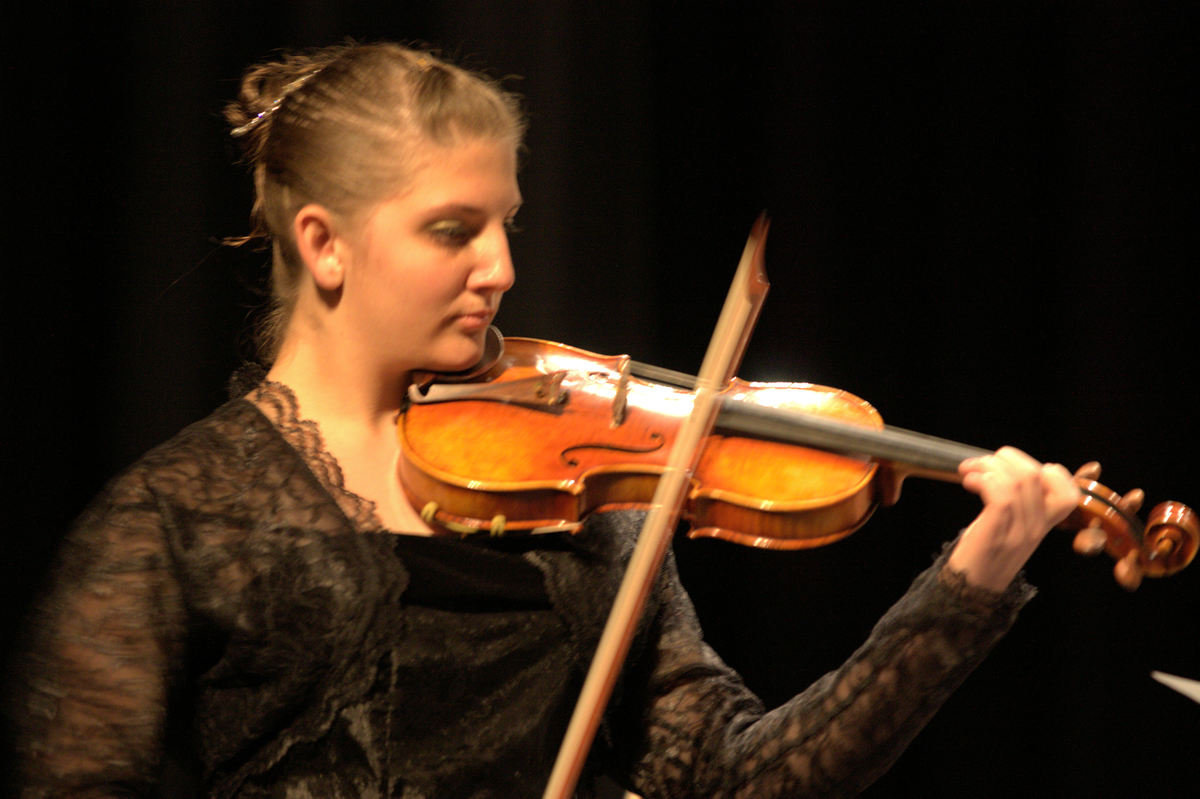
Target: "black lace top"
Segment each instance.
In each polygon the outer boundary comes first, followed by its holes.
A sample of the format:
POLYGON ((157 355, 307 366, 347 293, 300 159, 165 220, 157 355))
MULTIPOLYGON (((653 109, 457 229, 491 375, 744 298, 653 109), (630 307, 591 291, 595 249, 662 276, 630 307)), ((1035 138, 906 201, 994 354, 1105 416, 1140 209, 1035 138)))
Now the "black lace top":
MULTIPOLYGON (((336 463, 323 451, 316 426, 298 419, 289 391, 267 384, 249 399, 234 400, 152 452, 111 483, 83 515, 63 546, 54 584, 32 616, 15 709, 25 796, 173 794, 190 773, 204 795, 223 797, 507 797, 540 795, 639 526, 637 513, 594 516, 578 534, 540 536, 505 543, 415 539, 381 530, 370 503, 344 490, 336 463)), ((971 589, 935 562, 842 667, 770 713, 701 639, 698 623, 668 557, 588 764, 588 777, 605 772, 646 797, 851 796, 881 774, 1011 623, 1032 590, 1020 582, 1003 595, 971 589)))

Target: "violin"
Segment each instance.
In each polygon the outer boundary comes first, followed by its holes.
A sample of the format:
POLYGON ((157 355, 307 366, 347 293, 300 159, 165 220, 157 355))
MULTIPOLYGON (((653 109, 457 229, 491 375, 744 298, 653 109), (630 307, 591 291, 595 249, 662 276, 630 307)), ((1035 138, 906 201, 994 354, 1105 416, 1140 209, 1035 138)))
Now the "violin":
MULTIPOLYGON (((576 530, 590 513, 648 507, 682 422, 693 410, 692 377, 633 361, 627 356, 603 356, 563 344, 526 338, 502 339, 494 328, 489 337, 489 365, 453 382, 415 384, 398 426, 401 481, 426 524, 450 533, 504 535, 576 530)), ((843 390, 807 383, 754 383, 735 378, 722 389, 714 430, 704 439, 681 513, 690 537, 711 537, 760 548, 782 550, 823 546, 844 538, 865 524, 879 506, 897 502, 904 479, 913 476, 957 482, 957 464, 990 451, 883 424, 880 414, 868 402, 843 390)), ((1078 478, 1081 502, 1062 526, 1074 529, 1100 527, 1108 554, 1119 561, 1134 553, 1145 576, 1174 574, 1193 560, 1200 537, 1197 515, 1182 503, 1167 500, 1151 510, 1145 523, 1121 507, 1119 494, 1095 481, 1078 478)))

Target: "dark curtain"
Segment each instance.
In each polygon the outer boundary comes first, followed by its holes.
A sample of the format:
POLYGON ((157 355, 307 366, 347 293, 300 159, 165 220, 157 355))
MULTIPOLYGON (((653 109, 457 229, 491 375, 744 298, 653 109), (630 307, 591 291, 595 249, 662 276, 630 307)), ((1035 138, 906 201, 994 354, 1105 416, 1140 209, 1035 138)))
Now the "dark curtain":
MULTIPOLYGON (((223 400, 227 374, 250 354, 248 323, 260 301, 265 253, 221 245, 246 229, 251 187, 219 116, 245 66, 276 51, 354 39, 422 42, 501 78, 524 96, 532 125, 522 179, 527 202, 513 246, 519 277, 498 321, 508 335, 532 335, 694 371, 752 219, 765 207, 773 218, 767 261, 773 287, 740 374, 748 379, 821 382, 871 400, 890 423, 991 448, 1008 442, 1071 467, 1098 458, 1113 488, 1146 487, 1150 504, 1169 498, 1200 503, 1194 382, 1197 339, 1197 5, 1185 2, 846 3, 830 1, 729 4, 504 2, 213 2, 44 4, 18 9, 5 28, 6 220, 3 359, 9 508, 5 549, 6 641, 68 523, 107 477, 223 400)), ((1111 582, 1108 563, 1074 557, 1066 534, 1052 534, 1027 570, 1041 592, 1008 638, 868 796, 1184 796, 1200 727, 1200 707, 1150 680, 1152 668, 1199 678, 1200 570, 1149 583, 1130 596, 1111 582)), ((675 549, 711 642, 770 704, 783 700, 841 661, 932 554, 974 514, 977 500, 952 486, 910 483, 901 502, 842 544, 788 555, 680 539, 675 549)))

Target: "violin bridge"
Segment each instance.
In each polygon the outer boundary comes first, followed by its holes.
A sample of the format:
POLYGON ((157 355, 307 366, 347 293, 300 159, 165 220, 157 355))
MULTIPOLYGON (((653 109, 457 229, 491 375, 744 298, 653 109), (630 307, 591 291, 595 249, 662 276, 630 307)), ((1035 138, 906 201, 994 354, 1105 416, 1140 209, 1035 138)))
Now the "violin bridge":
POLYGON ((626 357, 621 363, 619 379, 616 385, 612 405, 610 426, 615 429, 623 423, 626 417, 628 401, 628 387, 632 361, 626 357))

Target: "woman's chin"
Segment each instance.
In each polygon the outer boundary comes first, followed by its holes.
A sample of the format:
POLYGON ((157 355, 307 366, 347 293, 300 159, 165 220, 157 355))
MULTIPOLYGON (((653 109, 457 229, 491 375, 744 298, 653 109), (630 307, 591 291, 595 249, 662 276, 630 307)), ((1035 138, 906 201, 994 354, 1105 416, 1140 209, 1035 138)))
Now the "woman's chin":
POLYGON ((478 363, 483 355, 484 347, 481 335, 480 340, 476 342, 462 342, 453 347, 448 347, 431 359, 430 371, 446 373, 460 372, 469 369, 478 363))

